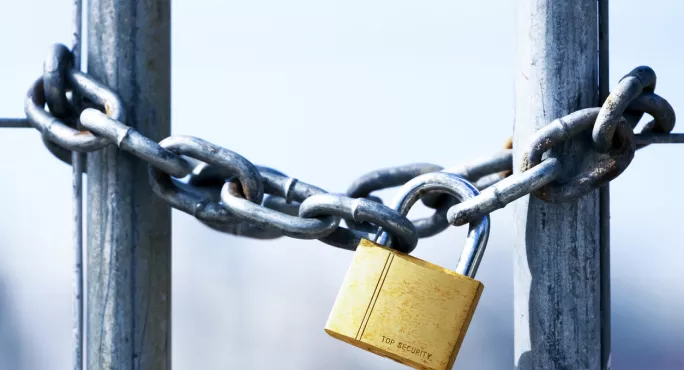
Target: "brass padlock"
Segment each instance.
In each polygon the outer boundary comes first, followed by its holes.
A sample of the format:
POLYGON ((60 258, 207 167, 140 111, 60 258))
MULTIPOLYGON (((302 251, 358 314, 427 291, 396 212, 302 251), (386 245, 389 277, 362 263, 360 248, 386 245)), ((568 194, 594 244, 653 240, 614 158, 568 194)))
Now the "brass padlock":
MULTIPOLYGON (((324 330, 335 338, 417 369, 443 370, 451 369, 464 337, 483 289, 482 283, 473 279, 487 243, 490 223, 488 215, 470 225, 466 245, 455 271, 449 270, 384 246, 391 246, 391 239, 386 232, 379 230, 375 242, 363 239, 358 246, 324 330)), ((473 185, 457 175, 442 172, 426 174, 415 178, 404 185, 394 202, 394 209, 405 215, 422 194, 431 191, 447 193, 462 201, 477 195, 478 191, 473 185)))

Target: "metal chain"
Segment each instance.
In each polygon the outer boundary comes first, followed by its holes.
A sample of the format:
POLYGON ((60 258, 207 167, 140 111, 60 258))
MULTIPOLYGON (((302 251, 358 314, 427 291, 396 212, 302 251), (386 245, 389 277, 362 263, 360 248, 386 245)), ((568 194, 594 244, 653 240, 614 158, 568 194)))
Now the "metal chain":
POLYGON ((448 221, 454 225, 461 225, 505 206, 516 199, 531 193, 543 200, 550 202, 562 202, 582 196, 619 176, 627 167, 633 158, 635 151, 659 140, 666 142, 675 123, 675 112, 667 101, 653 93, 655 86, 655 73, 648 67, 638 67, 621 80, 616 90, 611 93, 601 108, 589 108, 578 111, 556 120, 536 132, 523 155, 520 172, 483 191, 480 195, 451 208, 448 213, 448 221), (584 152, 584 158, 557 158, 550 156, 542 161, 542 156, 551 149, 578 135, 584 134, 591 128, 595 146, 604 149, 603 153, 587 148, 584 152), (632 132, 644 113, 650 114, 654 119, 645 124, 640 134, 636 135, 632 132), (572 166, 578 163, 594 163, 578 174, 572 175, 572 166), (610 136, 610 140, 598 139, 602 144, 597 144, 597 138, 610 136), (657 131, 662 134, 643 134, 657 131), (634 96, 637 90, 641 95, 634 96), (569 162, 564 165, 563 160, 569 162))
POLYGON ((260 239, 272 239, 284 236, 302 239, 316 239, 339 248, 354 250, 362 238, 388 238, 393 247, 408 253, 415 249, 418 239, 436 235, 451 225, 462 225, 476 220, 530 193, 548 202, 562 202, 582 196, 619 176, 632 161, 636 150, 655 143, 684 143, 684 134, 670 134, 675 124, 674 110, 666 100, 655 94, 655 73, 648 67, 638 67, 625 76, 601 107, 583 109, 556 120, 536 132, 523 153, 519 171, 513 174, 513 152, 510 138, 504 149, 491 156, 461 166, 445 168, 436 164, 418 163, 381 169, 365 174, 352 183, 345 195, 331 193, 270 168, 255 165, 241 155, 196 137, 171 136, 158 143, 126 125, 121 101, 115 93, 89 76, 73 68, 71 52, 64 45, 55 45, 50 50, 42 76, 30 87, 25 104, 26 121, 19 119, 0 119, 0 127, 26 127, 30 125, 39 130, 48 149, 64 162, 70 163, 71 151, 90 152, 114 144, 149 164, 149 181, 154 193, 174 208, 193 216, 210 228, 230 234, 260 239), (425 190, 414 196, 435 211, 432 216, 413 220, 406 219, 407 209, 394 209, 385 205, 373 192, 403 185, 420 175, 439 171, 457 174, 472 182, 480 194, 461 202, 437 187, 435 191, 425 190), (582 156, 570 158, 557 155, 555 149, 577 137, 584 137, 582 156), (86 108, 77 113, 68 91, 73 91, 84 98, 86 108), (644 112, 654 117, 635 134, 635 129, 644 112), (78 131, 79 125, 90 131, 78 131), (347 227, 340 226, 343 219, 347 227))

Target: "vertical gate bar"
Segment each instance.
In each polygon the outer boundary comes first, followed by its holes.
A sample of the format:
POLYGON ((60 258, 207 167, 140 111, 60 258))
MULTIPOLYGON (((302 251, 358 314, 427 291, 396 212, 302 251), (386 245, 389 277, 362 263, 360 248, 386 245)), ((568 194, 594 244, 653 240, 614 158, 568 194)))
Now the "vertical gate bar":
MULTIPOLYGON (((610 370, 611 366, 611 304, 610 261, 610 185, 607 184, 600 189, 600 235, 601 289, 601 370, 610 370)), ((609 0, 598 0, 599 54, 599 102, 601 106, 608 96, 610 87, 609 70, 609 0)))
MULTIPOLYGON (((542 201, 532 195, 521 199, 515 206, 517 232, 514 261, 515 367, 522 370, 586 369, 601 370, 601 312, 602 284, 600 238, 600 209, 599 190, 567 203, 553 204, 542 201)), ((598 0, 561 1, 547 0, 517 0, 516 4, 517 40, 515 81, 514 168, 518 170, 527 141, 536 130, 556 119, 579 109, 598 106, 598 0)), ((592 145, 589 135, 584 135, 572 140, 566 145, 553 149, 555 155, 563 156, 566 165, 581 163, 582 154, 592 145)))
MULTIPOLYGON (((74 151, 72 155, 72 193, 74 268, 73 285, 73 370, 83 370, 84 317, 83 290, 83 214, 82 201, 83 191, 82 184, 84 163, 85 159, 82 153, 74 151)), ((83 7, 82 0, 73 0, 73 16, 74 26, 72 48, 74 68, 81 70, 82 21, 82 15, 83 7)))
MULTIPOLYGON (((87 341, 87 369, 171 369, 171 212, 169 207, 153 194, 148 184, 147 167, 145 163, 111 145, 87 156, 88 179, 87 186, 87 341)), ((87 29, 88 49, 88 73, 118 93, 125 107, 125 123, 157 142, 170 134, 170 0, 89 0, 87 29)))

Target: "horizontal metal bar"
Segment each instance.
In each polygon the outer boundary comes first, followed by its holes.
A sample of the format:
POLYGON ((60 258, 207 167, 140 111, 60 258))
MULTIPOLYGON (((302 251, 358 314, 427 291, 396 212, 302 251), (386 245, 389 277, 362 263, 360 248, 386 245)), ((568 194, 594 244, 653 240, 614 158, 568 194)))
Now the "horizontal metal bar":
POLYGON ((32 126, 26 118, 0 118, 0 128, 32 128, 32 126))
POLYGON ((639 134, 635 135, 636 143, 637 146, 652 144, 680 144, 684 143, 684 133, 670 133, 666 134, 658 133, 647 133, 643 134, 639 134))

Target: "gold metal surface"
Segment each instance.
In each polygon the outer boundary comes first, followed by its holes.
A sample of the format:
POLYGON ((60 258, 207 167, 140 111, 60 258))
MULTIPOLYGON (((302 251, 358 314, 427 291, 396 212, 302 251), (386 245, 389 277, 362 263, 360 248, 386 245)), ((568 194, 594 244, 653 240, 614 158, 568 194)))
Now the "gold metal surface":
POLYGON ((325 330, 329 335, 356 346, 418 369, 437 370, 451 370, 483 289, 483 283, 403 253, 397 252, 364 239, 358 247, 326 325, 325 330))

